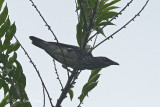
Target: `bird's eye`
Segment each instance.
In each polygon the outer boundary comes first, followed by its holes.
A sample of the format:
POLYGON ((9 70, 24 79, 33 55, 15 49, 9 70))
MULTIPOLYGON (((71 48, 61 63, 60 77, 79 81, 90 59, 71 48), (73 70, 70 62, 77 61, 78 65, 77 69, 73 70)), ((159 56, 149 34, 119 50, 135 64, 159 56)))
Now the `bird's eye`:
POLYGON ((105 61, 107 61, 107 58, 102 59, 105 61))

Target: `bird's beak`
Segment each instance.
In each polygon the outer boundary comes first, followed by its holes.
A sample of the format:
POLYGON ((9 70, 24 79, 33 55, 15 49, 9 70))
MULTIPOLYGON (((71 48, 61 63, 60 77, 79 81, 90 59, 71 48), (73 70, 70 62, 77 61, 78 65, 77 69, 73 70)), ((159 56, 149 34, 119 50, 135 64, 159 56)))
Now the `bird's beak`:
POLYGON ((119 63, 113 61, 112 64, 113 65, 119 65, 119 63))

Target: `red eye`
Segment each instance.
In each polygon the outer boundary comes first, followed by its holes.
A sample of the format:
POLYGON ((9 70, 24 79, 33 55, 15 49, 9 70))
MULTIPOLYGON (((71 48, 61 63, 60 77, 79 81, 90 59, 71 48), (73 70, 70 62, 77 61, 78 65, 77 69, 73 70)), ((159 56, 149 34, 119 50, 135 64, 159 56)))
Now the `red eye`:
POLYGON ((105 61, 107 61, 107 58, 102 59, 105 61))

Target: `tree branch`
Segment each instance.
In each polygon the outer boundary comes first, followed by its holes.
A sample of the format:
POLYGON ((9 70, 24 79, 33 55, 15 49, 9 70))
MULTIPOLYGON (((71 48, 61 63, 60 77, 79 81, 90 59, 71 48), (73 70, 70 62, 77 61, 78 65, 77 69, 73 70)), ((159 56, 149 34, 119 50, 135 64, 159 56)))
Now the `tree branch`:
MULTIPOLYGON (((44 23, 45 23, 48 28, 49 31, 51 32, 55 39, 58 44, 58 46, 60 49, 62 53, 65 63, 66 67, 67 66, 67 62, 65 57, 64 54, 64 53, 60 45, 59 44, 58 38, 56 36, 51 28, 51 26, 49 26, 49 25, 45 19, 40 12, 37 7, 32 0, 28 0, 32 3, 32 5, 36 10, 42 19, 44 23)), ((67 70, 68 78, 69 76, 69 71, 67 70)))
POLYGON ((72 82, 77 74, 78 71, 77 70, 73 70, 72 73, 68 79, 68 80, 63 90, 62 91, 62 92, 58 100, 57 99, 57 103, 55 107, 61 107, 62 100, 63 101, 66 97, 68 92, 71 88, 72 86, 72 82))
POLYGON ((61 86, 62 91, 63 90, 63 86, 61 80, 60 80, 58 72, 56 67, 55 60, 53 60, 55 72, 57 76, 57 78, 61 86))
POLYGON ((128 22, 115 32, 102 41, 99 43, 88 52, 91 52, 92 51, 97 47, 107 40, 110 40, 108 39, 113 38, 113 36, 124 28, 126 28, 127 25, 133 21, 134 21, 137 16, 140 16, 140 14, 144 9, 148 3, 150 1, 148 0, 147 0, 145 4, 139 12, 130 20, 128 22))
POLYGON ((54 107, 52 102, 52 98, 51 98, 47 89, 41 76, 39 72, 39 71, 36 66, 27 52, 19 41, 15 35, 14 36, 16 40, 20 45, 22 49, 27 56, 29 60, 33 66, 36 71, 38 75, 38 77, 39 77, 43 87, 44 87, 45 90, 49 99, 51 106, 52 107, 54 107))

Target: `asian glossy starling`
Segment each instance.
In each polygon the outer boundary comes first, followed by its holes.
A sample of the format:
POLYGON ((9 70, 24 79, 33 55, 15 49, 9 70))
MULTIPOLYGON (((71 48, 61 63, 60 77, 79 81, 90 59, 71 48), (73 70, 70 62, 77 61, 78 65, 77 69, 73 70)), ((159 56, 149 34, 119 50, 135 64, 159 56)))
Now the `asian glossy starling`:
POLYGON ((107 67, 111 65, 119 65, 118 63, 113 61, 108 58, 104 57, 92 57, 94 56, 90 53, 86 53, 88 52, 85 50, 82 51, 80 48, 81 47, 65 44, 53 42, 47 42, 38 38, 34 37, 35 36, 30 36, 30 40, 31 39, 33 44, 38 47, 44 50, 54 59, 61 63, 65 66, 70 67, 77 70, 82 70, 87 69, 92 70, 94 69, 107 67), (62 52, 63 50, 63 54, 62 52), (64 58, 65 56, 65 60, 64 58))

